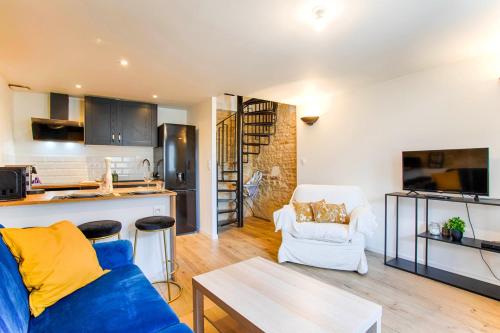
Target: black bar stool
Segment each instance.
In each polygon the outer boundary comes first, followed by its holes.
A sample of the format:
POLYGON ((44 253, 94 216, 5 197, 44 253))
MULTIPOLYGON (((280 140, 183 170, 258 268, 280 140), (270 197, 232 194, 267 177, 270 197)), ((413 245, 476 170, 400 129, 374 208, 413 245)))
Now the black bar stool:
POLYGON ((177 264, 172 260, 168 258, 166 231, 173 232, 171 228, 175 225, 175 219, 169 216, 150 216, 137 220, 135 223, 136 228, 134 240, 134 251, 133 255, 134 261, 137 250, 137 236, 139 231, 146 232, 163 232, 163 241, 166 264, 166 280, 155 281, 153 284, 160 283, 166 283, 168 294, 168 302, 171 303, 180 297, 182 293, 182 286, 176 282, 171 280, 170 276, 176 272, 177 268, 177 264), (178 292, 173 298, 171 292, 171 285, 178 287, 178 292), (169 263, 173 264, 174 268, 171 272, 169 263))
POLYGON ((99 240, 109 238, 116 236, 120 240, 120 232, 122 228, 121 222, 112 220, 98 220, 81 224, 78 227, 82 232, 85 236, 88 239, 94 244, 96 240, 99 240))

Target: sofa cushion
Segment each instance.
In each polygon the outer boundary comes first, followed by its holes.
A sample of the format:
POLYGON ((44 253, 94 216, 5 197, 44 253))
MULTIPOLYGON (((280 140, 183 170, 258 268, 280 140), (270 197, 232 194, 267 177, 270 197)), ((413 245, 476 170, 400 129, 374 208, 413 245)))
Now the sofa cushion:
POLYGON ((95 251, 91 245, 75 225, 68 221, 60 221, 48 227, 16 228, 8 228, 0 229, 3 239, 18 262, 23 281, 30 293, 29 302, 32 315, 38 316, 49 306, 78 289, 99 278, 105 273, 99 264, 95 251))
MULTIPOLYGON (((28 292, 25 287, 18 269, 18 265, 4 241, 0 235, 0 332, 19 333, 27 332, 30 313, 29 314, 28 292)), ((0 225, 0 229, 4 227, 0 225)))
POLYGON ((133 265, 126 265, 115 269, 93 282, 69 295, 47 309, 38 318, 30 318, 29 333, 76 332, 98 332, 102 333, 119 332, 149 333, 161 331, 171 326, 179 323, 177 316, 169 306, 156 291, 137 266, 133 265))

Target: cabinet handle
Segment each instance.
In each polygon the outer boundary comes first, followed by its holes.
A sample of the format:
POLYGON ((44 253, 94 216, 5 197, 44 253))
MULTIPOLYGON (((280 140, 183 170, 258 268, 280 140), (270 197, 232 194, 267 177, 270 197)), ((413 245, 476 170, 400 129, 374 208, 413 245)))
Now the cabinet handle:
POLYGON ((112 137, 112 142, 115 142, 115 135, 113 132, 112 137))
POLYGON ((121 133, 119 133, 118 136, 118 141, 121 142, 121 133))

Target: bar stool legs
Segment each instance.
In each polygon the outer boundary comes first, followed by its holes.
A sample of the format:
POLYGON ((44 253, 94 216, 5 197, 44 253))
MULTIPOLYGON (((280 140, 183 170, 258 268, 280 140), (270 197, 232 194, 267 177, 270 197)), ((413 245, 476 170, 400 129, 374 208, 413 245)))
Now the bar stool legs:
MULTIPOLYGON (((156 281, 151 284, 165 283, 167 288, 167 292, 168 298, 167 297, 168 304, 178 299, 182 294, 182 289, 181 285, 171 279, 171 277, 176 271, 178 267, 174 260, 169 259, 168 255, 167 244, 167 236, 166 232, 170 229, 170 233, 173 231, 169 228, 166 229, 152 230, 150 231, 140 230, 146 232, 155 232, 162 231, 163 242, 165 261, 165 265, 166 279, 164 280, 156 281), (172 296, 171 286, 177 286, 178 292, 172 296), (171 264, 173 268, 171 271, 170 269, 171 264)), ((134 238, 133 260, 135 263, 135 259, 137 250, 137 238, 139 230, 136 228, 134 238)))

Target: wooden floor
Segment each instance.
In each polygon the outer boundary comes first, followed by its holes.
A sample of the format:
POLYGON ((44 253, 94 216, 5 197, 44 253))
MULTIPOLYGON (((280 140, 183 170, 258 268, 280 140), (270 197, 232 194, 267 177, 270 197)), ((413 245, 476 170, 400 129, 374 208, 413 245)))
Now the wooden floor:
MULTIPOLYGON (((367 252, 370 272, 364 277, 356 273, 328 270, 286 263, 286 266, 375 302, 383 306, 382 332, 500 332, 500 302, 388 267, 383 266, 383 256, 367 252)), ((281 237, 280 233, 274 233, 274 225, 270 222, 252 218, 248 218, 243 229, 231 227, 220 234, 219 239, 215 241, 201 234, 196 234, 177 237, 177 255, 180 268, 176 278, 183 285, 184 289, 182 297, 171 304, 183 322, 192 327, 192 299, 191 278, 196 275, 256 256, 276 260, 281 237)), ((214 305, 207 301, 206 306, 207 313, 206 332, 217 332, 213 325, 223 332, 242 332, 235 322, 214 305)), ((164 292, 164 286, 159 286, 160 292, 164 292)))

